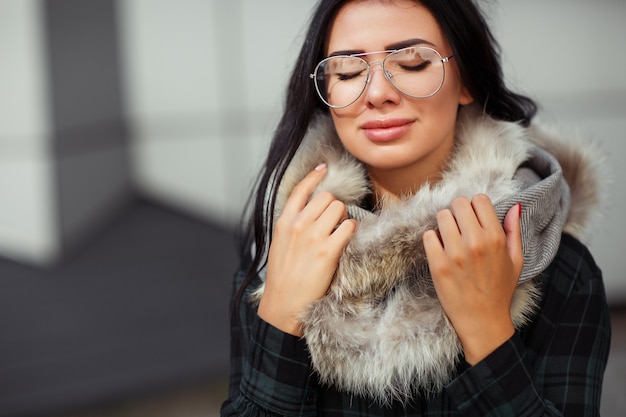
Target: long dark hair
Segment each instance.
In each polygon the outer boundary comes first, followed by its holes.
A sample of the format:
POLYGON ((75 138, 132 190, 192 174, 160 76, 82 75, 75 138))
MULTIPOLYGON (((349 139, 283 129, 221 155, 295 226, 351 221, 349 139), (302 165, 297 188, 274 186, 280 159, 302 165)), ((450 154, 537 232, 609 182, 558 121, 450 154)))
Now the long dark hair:
MULTIPOLYGON (((249 200, 247 210, 242 224, 240 245, 242 262, 247 270, 247 276, 235 299, 238 303, 243 292, 266 262, 266 250, 271 239, 274 206, 277 188, 289 163, 300 145, 315 111, 329 111, 318 98, 309 76, 319 61, 324 58, 324 42, 333 19, 343 5, 355 0, 320 0, 312 16, 306 37, 288 84, 284 112, 275 132, 261 175, 249 200)), ((537 110, 535 103, 530 99, 507 89, 504 83, 500 62, 499 47, 479 9, 473 0, 415 0, 428 8, 438 22, 452 49, 463 83, 477 104, 482 107, 485 113, 496 119, 529 125, 537 110)))

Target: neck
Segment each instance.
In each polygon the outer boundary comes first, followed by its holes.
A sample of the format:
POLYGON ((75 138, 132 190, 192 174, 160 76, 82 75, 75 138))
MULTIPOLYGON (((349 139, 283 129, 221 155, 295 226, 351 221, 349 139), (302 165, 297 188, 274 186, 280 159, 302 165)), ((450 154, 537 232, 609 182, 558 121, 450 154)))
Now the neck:
MULTIPOLYGON (((367 170, 374 194, 374 202, 376 206, 380 206, 384 202, 393 202, 414 194, 421 188, 427 184, 433 185, 439 182, 448 160, 448 158, 441 158, 434 164, 422 163, 396 168, 380 168, 368 167, 367 170)), ((446 152, 447 156, 451 156, 451 152, 446 152)))
POLYGON ((407 196, 415 194, 421 187, 427 183, 433 184, 439 181, 440 177, 440 172, 433 174, 416 177, 414 173, 409 170, 403 169, 396 169, 391 172, 388 170, 383 170, 368 169, 369 176, 374 193, 375 203, 378 207, 384 201, 390 202, 399 200, 407 196))

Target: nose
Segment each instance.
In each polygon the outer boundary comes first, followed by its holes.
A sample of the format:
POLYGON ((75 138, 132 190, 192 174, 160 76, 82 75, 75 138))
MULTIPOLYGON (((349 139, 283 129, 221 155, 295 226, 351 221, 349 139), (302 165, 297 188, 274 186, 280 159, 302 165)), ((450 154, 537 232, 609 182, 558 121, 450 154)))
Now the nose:
POLYGON ((382 62, 376 61, 369 63, 370 69, 367 85, 365 93, 366 97, 366 102, 373 107, 378 107, 383 105, 386 103, 397 103, 400 98, 400 93, 391 83, 385 75, 385 71, 382 65, 382 62))

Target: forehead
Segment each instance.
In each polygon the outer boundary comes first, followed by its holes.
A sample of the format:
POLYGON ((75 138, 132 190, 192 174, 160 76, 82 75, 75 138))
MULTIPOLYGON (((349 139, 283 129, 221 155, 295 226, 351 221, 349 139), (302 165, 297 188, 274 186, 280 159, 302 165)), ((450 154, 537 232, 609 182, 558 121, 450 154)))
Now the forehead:
POLYGON ((449 47, 438 23, 430 11, 418 2, 406 0, 398 0, 396 1, 352 1, 342 6, 332 22, 327 36, 326 49, 327 55, 337 51, 374 51, 387 49, 391 45, 410 39, 422 39, 430 43, 441 52, 446 52, 449 47))

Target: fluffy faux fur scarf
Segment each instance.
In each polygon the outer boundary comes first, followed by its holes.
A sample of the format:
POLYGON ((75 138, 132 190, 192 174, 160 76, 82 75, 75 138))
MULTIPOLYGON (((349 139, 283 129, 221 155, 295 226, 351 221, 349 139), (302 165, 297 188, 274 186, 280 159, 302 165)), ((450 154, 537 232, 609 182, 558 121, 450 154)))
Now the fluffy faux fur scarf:
POLYGON ((361 208, 360 204, 370 192, 367 174, 363 165, 344 150, 328 116, 318 115, 282 179, 277 195, 275 217, 279 215, 293 187, 320 162, 327 162, 327 175, 316 191, 328 191, 347 205, 349 215, 360 221, 358 229, 342 255, 335 277, 326 296, 309 307, 302 317, 303 329, 314 367, 323 383, 385 403, 395 399, 406 401, 419 391, 432 393, 440 391, 451 379, 462 353, 460 343, 438 300, 428 270, 421 236, 425 231, 436 227, 436 212, 449 206, 454 198, 485 193, 492 199, 501 220, 510 207, 519 202, 523 208, 521 225, 524 253, 524 266, 515 295, 511 312, 516 329, 528 322, 537 306, 539 295, 535 279, 554 259, 563 230, 580 237, 597 197, 596 179, 589 168, 596 162, 584 152, 576 152, 574 147, 542 131, 485 117, 471 108, 461 110, 454 153, 438 183, 426 185, 400 202, 386 205, 374 213, 361 208))

